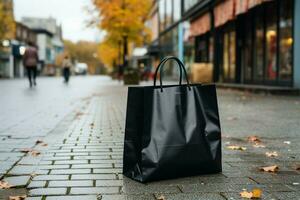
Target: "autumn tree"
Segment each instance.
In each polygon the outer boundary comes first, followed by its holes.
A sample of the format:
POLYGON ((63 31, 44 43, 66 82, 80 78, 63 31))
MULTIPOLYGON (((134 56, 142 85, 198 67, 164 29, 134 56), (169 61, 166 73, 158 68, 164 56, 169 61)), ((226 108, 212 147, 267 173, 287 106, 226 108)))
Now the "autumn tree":
POLYGON ((11 0, 0 0, 0 41, 7 39, 11 39, 14 37, 15 29, 15 23, 13 13, 13 4, 11 0))
POLYGON ((133 43, 136 45, 140 45, 149 40, 150 32, 146 27, 144 23, 146 20, 151 6, 152 0, 99 0, 92 0, 97 10, 99 11, 98 20, 94 20, 99 24, 97 24, 100 29, 106 31, 107 35, 100 49, 105 47, 111 51, 116 52, 113 54, 116 60, 118 53, 118 45, 121 43, 123 47, 123 65, 126 67, 128 63, 128 44, 133 43))
POLYGON ((73 42, 69 40, 65 40, 64 42, 65 50, 64 54, 68 54, 72 59, 72 60, 80 62, 87 63, 89 67, 88 69, 90 74, 95 74, 97 70, 101 65, 98 55, 98 44, 94 42, 84 41, 80 41, 76 43, 73 42))

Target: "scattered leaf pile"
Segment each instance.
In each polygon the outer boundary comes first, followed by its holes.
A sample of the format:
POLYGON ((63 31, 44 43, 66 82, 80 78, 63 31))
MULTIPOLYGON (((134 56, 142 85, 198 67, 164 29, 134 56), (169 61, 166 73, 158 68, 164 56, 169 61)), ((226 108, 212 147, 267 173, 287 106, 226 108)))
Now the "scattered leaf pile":
POLYGON ((240 193, 240 194, 242 198, 253 199, 257 199, 261 198, 262 193, 261 189, 253 189, 252 191, 248 192, 249 191, 244 191, 240 193))
POLYGON ((237 150, 244 151, 248 148, 244 147, 235 145, 230 145, 232 146, 227 146, 228 149, 233 150, 237 150))
POLYGON ((277 157, 278 155, 279 154, 275 151, 273 152, 266 152, 266 156, 269 157, 277 157))
POLYGON ((261 167, 260 170, 266 172, 273 172, 273 173, 278 171, 279 169, 280 168, 276 165, 272 165, 274 166, 261 167))
POLYGON ((21 195, 23 196, 9 196, 9 200, 25 200, 27 196, 25 195, 21 195))
POLYGON ((22 149, 21 152, 30 154, 30 155, 35 157, 41 154, 39 151, 33 149, 27 148, 26 149, 22 149))
POLYGON ((4 181, 0 181, 0 189, 8 189, 13 187, 13 185, 10 185, 8 182, 4 181))

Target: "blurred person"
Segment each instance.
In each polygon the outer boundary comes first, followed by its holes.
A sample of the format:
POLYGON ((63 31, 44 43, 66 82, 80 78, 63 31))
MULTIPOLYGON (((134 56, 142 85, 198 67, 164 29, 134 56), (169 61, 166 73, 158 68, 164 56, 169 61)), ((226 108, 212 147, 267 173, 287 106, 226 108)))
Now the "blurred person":
POLYGON ((63 70, 64 82, 67 84, 69 82, 70 72, 70 68, 72 67, 72 63, 70 57, 67 55, 65 55, 65 56, 62 63, 63 70))
POLYGON ((28 45, 29 45, 26 49, 23 58, 23 64, 26 69, 28 78, 29 80, 30 87, 34 86, 32 85, 36 86, 37 67, 38 61, 39 60, 38 56, 37 49, 33 43, 31 42, 29 42, 28 45))
POLYGON ((118 79, 120 82, 123 78, 124 72, 124 66, 120 64, 118 66, 118 79))

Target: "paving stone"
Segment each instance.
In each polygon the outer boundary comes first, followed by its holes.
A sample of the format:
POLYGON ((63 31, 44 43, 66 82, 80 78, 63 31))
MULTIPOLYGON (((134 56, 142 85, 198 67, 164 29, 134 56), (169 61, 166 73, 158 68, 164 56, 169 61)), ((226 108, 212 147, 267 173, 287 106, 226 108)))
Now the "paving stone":
POLYGON ((73 164, 71 168, 77 169, 92 168, 111 168, 113 167, 112 164, 73 164))
POLYGON ((26 197, 26 200, 42 200, 42 197, 26 197))
POLYGON ((37 167, 35 166, 19 165, 17 166, 15 166, 10 172, 9 170, 9 174, 16 175, 32 174, 37 170, 37 167))
POLYGON ((68 180, 69 176, 67 175, 39 175, 37 176, 36 176, 32 179, 35 180, 68 180))
POLYGON ((116 179, 116 175, 114 174, 86 174, 82 175, 78 174, 79 175, 75 174, 71 176, 71 179, 74 180, 107 180, 116 179))
POLYGON ((93 185, 93 181, 89 181, 85 180, 76 181, 72 180, 73 181, 50 181, 48 185, 48 187, 92 187, 93 185))
POLYGON ((41 188, 37 189, 32 189, 29 191, 29 195, 31 196, 46 195, 62 195, 66 194, 67 190, 66 188, 41 188))
POLYGON ((12 185, 15 186, 23 186, 27 185, 28 182, 30 178, 30 176, 15 176, 11 177, 8 177, 4 178, 4 181, 6 181, 12 185))
POLYGON ((61 169, 57 170, 51 170, 50 174, 87 174, 91 173, 91 169, 61 169))
POLYGON ((123 186, 123 180, 97 180, 96 182, 96 186, 123 186))
POLYGON ((122 169, 120 168, 113 168, 111 169, 93 169, 93 173, 105 173, 103 174, 108 173, 122 173, 122 169))
POLYGON ((77 196, 71 195, 73 196, 50 196, 46 197, 46 200, 98 200, 97 195, 85 195, 77 196))
POLYGON ((153 195, 103 195, 101 200, 154 200, 156 199, 153 195))
POLYGON ((71 194, 115 194, 119 193, 119 187, 81 187, 83 188, 76 187, 72 187, 70 193, 71 194))
POLYGON ((54 165, 55 164, 57 165, 60 164, 64 165, 75 164, 88 164, 88 160, 63 160, 59 161, 55 161, 54 165))
POLYGON ((39 158, 33 157, 24 157, 17 163, 20 165, 36 165, 40 163, 41 159, 42 158, 37 157, 39 158))
POLYGON ((46 181, 31 181, 29 185, 28 184, 27 188, 38 188, 45 187, 46 183, 46 181))
POLYGON ((41 169, 66 169, 70 168, 70 165, 42 165, 37 168, 41 169))
POLYGON ((280 200, 288 200, 286 199, 300 200, 300 192, 275 192, 277 193, 273 193, 275 197, 279 199, 280 200))

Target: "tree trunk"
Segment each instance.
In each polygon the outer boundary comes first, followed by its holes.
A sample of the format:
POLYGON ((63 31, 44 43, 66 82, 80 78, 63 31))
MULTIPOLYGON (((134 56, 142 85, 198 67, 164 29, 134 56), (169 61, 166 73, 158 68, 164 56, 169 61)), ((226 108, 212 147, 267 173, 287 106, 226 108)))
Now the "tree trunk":
POLYGON ((123 66, 125 70, 128 66, 128 42, 127 38, 128 40, 127 36, 123 36, 123 66))

